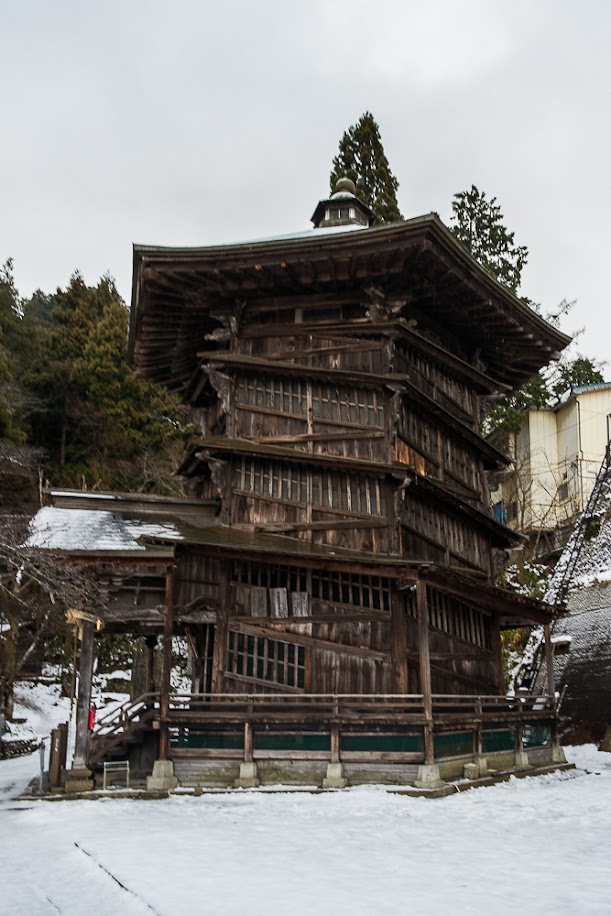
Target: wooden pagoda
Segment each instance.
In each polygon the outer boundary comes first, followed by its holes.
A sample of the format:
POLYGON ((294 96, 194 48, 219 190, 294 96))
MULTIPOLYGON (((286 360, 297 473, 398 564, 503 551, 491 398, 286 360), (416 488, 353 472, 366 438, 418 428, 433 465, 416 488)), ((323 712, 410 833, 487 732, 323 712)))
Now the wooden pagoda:
MULTIPOLYGON (((435 214, 377 227, 346 181, 315 210, 313 231, 282 238, 206 249, 135 246, 129 360, 141 376, 181 392, 199 432, 181 467, 191 507, 172 534, 146 536, 150 548, 165 556, 164 599, 151 632, 165 635, 163 683, 98 727, 80 761, 94 767, 114 753, 126 753, 130 736, 159 742, 151 787, 170 787, 177 782, 244 786, 279 780, 336 786, 378 780, 432 787, 461 775, 467 763, 470 775, 559 760, 553 695, 507 699, 501 657, 502 629, 552 621, 553 608, 493 586, 495 572, 518 536, 490 517, 486 474, 504 468, 507 459, 479 435, 482 404, 524 381, 559 353, 569 340, 502 286, 463 249, 435 214), (187 635, 193 664, 192 693, 170 693, 171 635, 187 635)), ((106 626, 145 632, 127 611, 106 626)))

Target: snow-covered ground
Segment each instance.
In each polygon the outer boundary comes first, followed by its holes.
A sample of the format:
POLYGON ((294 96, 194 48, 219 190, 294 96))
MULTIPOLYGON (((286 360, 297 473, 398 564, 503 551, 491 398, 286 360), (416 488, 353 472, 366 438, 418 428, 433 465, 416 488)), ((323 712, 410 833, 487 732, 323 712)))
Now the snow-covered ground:
POLYGON ((175 797, 160 801, 113 799, 68 802, 14 801, 14 795, 38 769, 38 755, 0 763, 0 913, 15 916, 106 914, 231 914, 235 916, 286 914, 460 914, 606 914, 610 912, 611 757, 590 746, 572 750, 571 759, 591 772, 576 777, 573 772, 519 780, 436 800, 401 797, 379 788, 356 788, 328 794, 273 794, 254 791, 175 797))
MULTIPOLYGON (((45 914, 116 916, 200 914, 230 916, 398 914, 549 914, 609 914, 611 910, 611 756, 587 746, 568 750, 570 758, 586 773, 573 771, 509 782, 436 800, 399 796, 379 787, 363 787, 323 794, 241 791, 197 797, 181 795, 157 802, 115 798, 92 801, 15 800, 39 769, 39 754, 0 763, 0 916, 41 916, 45 914)), ((24 689, 19 705, 39 735, 65 716, 64 702, 49 688, 24 689)))

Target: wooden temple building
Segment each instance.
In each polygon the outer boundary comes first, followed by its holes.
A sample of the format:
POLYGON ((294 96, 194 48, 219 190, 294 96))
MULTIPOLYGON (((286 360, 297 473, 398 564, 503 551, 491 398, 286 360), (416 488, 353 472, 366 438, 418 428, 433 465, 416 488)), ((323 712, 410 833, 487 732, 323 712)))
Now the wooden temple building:
MULTIPOLYGON (((554 694, 507 698, 501 654, 502 629, 539 623, 549 632, 553 607, 494 587, 493 579, 506 553, 521 539, 490 516, 486 474, 504 469, 508 460, 478 434, 482 410, 490 400, 525 381, 568 344, 566 338, 502 286, 467 253, 435 214, 377 227, 346 179, 314 212, 314 230, 287 237, 204 249, 135 246, 129 360, 139 375, 180 392, 199 431, 180 468, 187 496, 179 501, 132 495, 55 493, 47 512, 70 519, 108 517, 108 540, 55 538, 51 515, 48 547, 67 551, 70 561, 94 565, 104 590, 99 606, 72 612, 82 634, 79 718, 73 777, 86 781, 105 760, 128 756, 158 789, 184 784, 248 786, 276 782, 333 786, 376 781, 434 787, 448 779, 506 769, 560 761, 554 694), (145 639, 149 652, 146 691, 86 732, 96 625, 106 632, 125 632, 145 639), (186 638, 193 672, 190 692, 171 691, 172 636, 186 638), (155 655, 163 657, 162 675, 155 684, 155 655)), ((553 685, 549 645, 548 676, 553 685)))

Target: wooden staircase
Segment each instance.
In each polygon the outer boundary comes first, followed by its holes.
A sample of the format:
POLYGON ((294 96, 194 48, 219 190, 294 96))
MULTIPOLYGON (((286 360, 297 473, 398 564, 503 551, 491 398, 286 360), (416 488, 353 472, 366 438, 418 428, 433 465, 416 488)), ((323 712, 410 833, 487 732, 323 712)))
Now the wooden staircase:
POLYGON ((94 767, 105 759, 126 757, 130 746, 141 742, 146 731, 154 727, 153 723, 159 719, 159 693, 144 694, 133 700, 129 700, 105 715, 101 716, 90 739, 88 761, 90 767, 94 767))

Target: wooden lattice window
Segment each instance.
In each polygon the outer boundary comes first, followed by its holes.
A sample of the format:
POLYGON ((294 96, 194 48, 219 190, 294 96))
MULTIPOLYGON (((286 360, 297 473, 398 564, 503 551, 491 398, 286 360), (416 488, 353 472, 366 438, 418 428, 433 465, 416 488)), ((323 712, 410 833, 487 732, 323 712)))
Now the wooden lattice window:
POLYGON ((386 500, 383 482, 379 478, 336 471, 310 471, 306 468, 278 462, 262 461, 250 458, 243 458, 234 468, 233 486, 235 491, 254 495, 262 499, 287 501, 304 507, 308 500, 308 476, 312 478, 311 504, 317 508, 341 511, 364 516, 384 516, 386 512, 386 500))
POLYGON ((312 599, 320 599, 335 604, 343 604, 368 609, 390 611, 390 581, 382 577, 339 572, 333 572, 314 570, 312 574, 312 599))
POLYGON ((272 683, 285 687, 303 689, 305 682, 305 648, 300 645, 256 635, 230 631, 228 637, 227 673, 250 679, 272 683))
POLYGON ((360 387, 308 381, 299 379, 275 377, 264 375, 247 375, 240 378, 238 388, 238 402, 243 405, 262 408, 284 414, 307 416, 308 394, 311 393, 312 415, 316 420, 325 420, 338 423, 352 423, 382 429, 384 428, 384 404, 383 395, 375 389, 360 387))
POLYGON ((235 466, 233 483, 235 491, 253 494, 264 499, 284 500, 305 506, 307 502, 307 485, 308 473, 306 468, 275 462, 263 462, 248 458, 243 458, 240 464, 235 466))
MULTIPOLYGON (((431 627, 487 650, 491 650, 491 624, 490 617, 477 608, 451 595, 428 586, 427 595, 429 622, 431 627)), ((416 603, 411 593, 408 602, 408 613, 413 617, 417 616, 416 603)))
POLYGON ((232 578, 236 583, 271 589, 284 588, 291 592, 303 592, 307 590, 307 570, 292 566, 276 566, 247 562, 237 562, 233 563, 232 578))
POLYGON ((322 471, 312 477, 312 505, 325 509, 336 509, 360 515, 384 516, 386 512, 386 503, 383 483, 380 479, 363 475, 348 474, 341 472, 322 471))
POLYGON ((312 410, 314 418, 341 422, 354 423, 384 429, 384 408, 382 395, 377 390, 359 387, 341 386, 315 382, 312 386, 312 410))
POLYGON ((234 561, 231 578, 237 584, 272 590, 286 589, 289 595, 309 593, 311 581, 311 598, 335 604, 341 604, 364 609, 390 611, 391 603, 391 584, 388 578, 380 576, 322 570, 312 570, 309 574, 306 569, 292 566, 280 566, 234 561))
POLYGON ((273 410, 281 413, 303 415, 307 415, 307 396, 308 382, 299 379, 274 377, 261 375, 248 375, 240 377, 238 391, 238 399, 241 404, 273 410))

